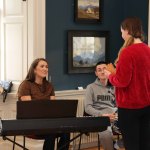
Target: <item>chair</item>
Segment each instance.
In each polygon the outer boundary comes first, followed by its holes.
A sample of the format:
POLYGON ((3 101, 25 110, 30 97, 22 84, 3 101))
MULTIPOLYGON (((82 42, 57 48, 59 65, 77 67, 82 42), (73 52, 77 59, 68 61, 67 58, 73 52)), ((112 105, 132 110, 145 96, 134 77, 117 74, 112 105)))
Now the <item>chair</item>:
MULTIPOLYGON (((72 117, 76 117, 76 113, 77 109, 78 100, 57 100, 53 101, 47 100, 39 100, 35 101, 17 101, 17 119, 42 119, 47 118, 45 119, 52 118, 63 118, 72 117), (57 110, 56 108, 57 106, 57 110)), ((26 137, 38 140, 44 140, 44 138, 38 136, 32 135, 30 136, 23 136, 23 146, 17 143, 16 142, 16 136, 14 136, 13 145, 13 150, 15 149, 15 145, 17 145, 25 150, 29 150, 25 147, 25 141, 26 137)), ((57 145, 58 147, 58 142, 59 136, 57 139, 57 145)))
MULTIPOLYGON (((119 140, 121 135, 121 131, 120 133, 119 129, 116 124, 117 123, 116 121, 112 127, 112 130, 113 136, 117 136, 117 140, 119 140)), ((100 150, 100 140, 99 133, 97 134, 98 142, 98 150, 100 150)), ((80 136, 79 143, 79 148, 78 148, 79 150, 81 146, 81 142, 82 136, 83 134, 80 136)), ((88 117, 92 115, 87 114, 85 111, 85 109, 83 115, 83 116, 88 117)), ((84 133, 84 134, 88 136, 91 134, 87 133, 84 133)))
MULTIPOLYGON (((28 150, 25 146, 26 141, 26 137, 29 138, 37 140, 44 140, 44 138, 40 138, 35 136, 23 136, 23 146, 17 143, 16 142, 16 136, 14 136, 13 149, 14 150, 15 150, 15 145, 17 145, 22 148, 24 149, 22 150, 28 150)), ((57 141, 57 146, 58 144, 58 139, 57 141)))

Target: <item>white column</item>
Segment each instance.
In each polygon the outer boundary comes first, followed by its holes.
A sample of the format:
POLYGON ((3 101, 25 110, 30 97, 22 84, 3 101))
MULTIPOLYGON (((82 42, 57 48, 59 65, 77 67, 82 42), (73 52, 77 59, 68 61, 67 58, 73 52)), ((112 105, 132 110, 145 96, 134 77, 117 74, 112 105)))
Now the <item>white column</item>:
POLYGON ((45 11, 45 0, 31 0, 29 1, 28 2, 28 68, 34 59, 40 57, 44 57, 45 59, 45 11))

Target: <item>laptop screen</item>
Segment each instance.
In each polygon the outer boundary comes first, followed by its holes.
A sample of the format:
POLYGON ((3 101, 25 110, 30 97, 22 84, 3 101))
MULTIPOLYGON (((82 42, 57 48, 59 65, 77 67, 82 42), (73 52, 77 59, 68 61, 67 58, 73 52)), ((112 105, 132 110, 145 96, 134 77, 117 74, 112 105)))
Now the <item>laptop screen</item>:
POLYGON ((17 119, 34 119, 51 118, 63 118, 72 117, 76 117, 77 108, 78 100, 66 100, 60 99, 58 100, 40 100, 22 101, 17 101, 17 119))

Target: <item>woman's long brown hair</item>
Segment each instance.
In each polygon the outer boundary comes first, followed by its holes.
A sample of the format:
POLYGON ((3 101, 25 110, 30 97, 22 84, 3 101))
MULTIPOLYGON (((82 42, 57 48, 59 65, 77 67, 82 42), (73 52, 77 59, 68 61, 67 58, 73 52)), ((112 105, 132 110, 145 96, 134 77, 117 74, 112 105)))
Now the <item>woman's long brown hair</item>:
POLYGON ((131 36, 125 41, 123 45, 120 49, 118 53, 118 55, 115 61, 114 60, 115 67, 116 65, 119 60, 120 55, 124 49, 125 48, 133 44, 134 42, 134 38, 139 38, 143 41, 144 40, 142 27, 142 23, 140 19, 136 17, 132 17, 125 19, 121 24, 121 28, 124 30, 128 30, 128 31, 131 36))
MULTIPOLYGON (((34 82, 35 80, 35 75, 34 71, 40 61, 44 61, 48 64, 47 60, 43 58, 38 58, 34 60, 31 65, 28 72, 26 77, 25 80, 30 80, 28 81, 34 82)), ((42 80, 46 80, 46 76, 45 78, 42 80)))

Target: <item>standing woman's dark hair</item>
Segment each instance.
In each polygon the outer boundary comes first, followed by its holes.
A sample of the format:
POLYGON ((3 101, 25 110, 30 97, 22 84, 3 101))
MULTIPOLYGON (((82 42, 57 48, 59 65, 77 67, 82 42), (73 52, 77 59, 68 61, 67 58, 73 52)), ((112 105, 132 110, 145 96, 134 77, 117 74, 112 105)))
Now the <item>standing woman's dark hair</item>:
POLYGON ((135 17, 129 17, 131 18, 126 18, 121 24, 121 28, 124 30, 128 30, 128 31, 130 35, 130 37, 125 41, 123 45, 120 49, 118 53, 118 57, 116 59, 114 63, 116 65, 119 60, 120 55, 123 49, 129 46, 134 43, 134 38, 139 38, 143 41, 144 39, 142 26, 142 22, 139 18, 135 17))
POLYGON ((126 19, 121 23, 121 28, 125 30, 128 30, 128 33, 132 36, 130 37, 137 38, 141 38, 139 39, 143 40, 142 34, 143 36, 142 22, 139 18, 135 17, 131 17, 126 19))
MULTIPOLYGON (((31 65, 28 72, 26 77, 25 80, 30 80, 28 81, 34 82, 35 80, 35 75, 34 71, 40 61, 44 61, 48 64, 47 60, 43 58, 38 58, 34 60, 31 65)), ((45 78, 42 80, 46 80, 46 76, 45 78)))

